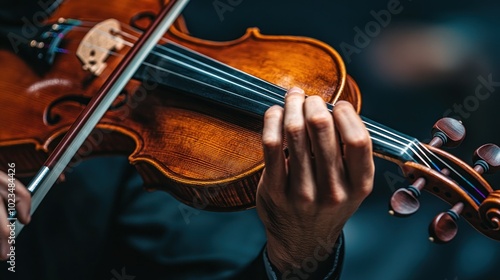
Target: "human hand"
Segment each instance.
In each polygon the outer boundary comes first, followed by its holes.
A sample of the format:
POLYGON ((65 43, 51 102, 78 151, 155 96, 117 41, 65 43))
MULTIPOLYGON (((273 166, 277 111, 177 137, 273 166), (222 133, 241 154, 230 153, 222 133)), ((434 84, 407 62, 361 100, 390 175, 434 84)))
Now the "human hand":
POLYGON ((346 222, 372 190, 374 170, 371 141, 366 129, 350 103, 341 100, 336 104, 332 114, 327 109, 323 100, 317 96, 306 97, 300 88, 291 88, 286 95, 284 108, 273 106, 264 115, 263 143, 266 166, 259 183, 257 194, 257 208, 259 215, 265 226, 268 240, 267 250, 270 261, 282 272, 303 266, 304 260, 311 257, 326 260, 346 222), (285 157, 283 150, 283 131, 288 145, 289 156, 285 157))
POLYGON ((9 190, 8 186, 10 177, 4 172, 0 171, 0 260, 6 260, 10 247, 14 245, 11 238, 9 244, 9 236, 11 235, 11 231, 8 220, 7 209, 8 204, 14 201, 17 212, 17 217, 21 223, 28 224, 30 221, 31 195, 24 185, 19 180, 15 180, 15 189, 13 195, 9 190))

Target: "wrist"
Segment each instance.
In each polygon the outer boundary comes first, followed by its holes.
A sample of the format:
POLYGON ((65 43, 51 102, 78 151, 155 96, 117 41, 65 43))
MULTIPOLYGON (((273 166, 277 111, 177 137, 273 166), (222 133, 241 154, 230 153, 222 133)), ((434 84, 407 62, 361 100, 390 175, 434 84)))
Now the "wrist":
POLYGON ((290 274, 303 275, 313 273, 323 267, 325 263, 330 263, 329 261, 335 254, 339 254, 337 248, 341 245, 340 238, 342 231, 332 233, 324 238, 318 237, 314 240, 304 241, 303 239, 300 246, 291 248, 282 240, 273 240, 273 238, 269 238, 266 248, 268 258, 275 269, 282 275, 290 274))

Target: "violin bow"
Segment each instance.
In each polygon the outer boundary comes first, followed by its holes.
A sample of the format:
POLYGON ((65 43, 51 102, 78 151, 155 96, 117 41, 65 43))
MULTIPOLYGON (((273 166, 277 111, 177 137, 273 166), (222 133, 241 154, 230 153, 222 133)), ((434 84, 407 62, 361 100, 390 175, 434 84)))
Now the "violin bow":
MULTIPOLYGON (((32 195, 32 199, 30 215, 33 215, 40 203, 72 159, 91 132, 119 94, 161 38, 166 32, 180 14, 190 0, 173 0, 163 7, 160 13, 138 40, 132 49, 128 52, 84 110, 80 114, 70 128, 61 141, 50 155, 28 186, 28 189, 32 195)), ((16 222, 15 231, 16 238, 25 226, 17 221, 16 212, 10 212, 8 220, 16 222)))

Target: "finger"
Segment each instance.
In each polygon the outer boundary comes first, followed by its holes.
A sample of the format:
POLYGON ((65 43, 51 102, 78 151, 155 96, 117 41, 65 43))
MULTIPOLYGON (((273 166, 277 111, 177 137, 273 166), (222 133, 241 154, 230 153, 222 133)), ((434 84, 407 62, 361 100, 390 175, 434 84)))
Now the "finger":
POLYGON ((309 200, 313 200, 316 194, 316 190, 312 183, 314 182, 312 171, 312 163, 310 150, 304 116, 304 104, 305 96, 303 90, 295 87, 289 90, 285 98, 284 115, 284 128, 289 150, 289 168, 291 193, 298 195, 303 198, 309 200))
POLYGON ((264 116, 264 122, 262 138, 264 152, 265 168, 264 174, 263 174, 266 184, 262 184, 273 192, 284 192, 284 188, 286 177, 286 171, 285 158, 283 150, 283 108, 277 106, 273 106, 267 110, 264 116))
POLYGON ((0 200, 0 260, 6 260, 8 252, 9 245, 8 242, 8 238, 10 234, 9 222, 7 220, 7 215, 5 202, 2 200, 0 200))
POLYGON ((0 171, 0 184, 2 191, 2 195, 5 201, 8 201, 9 198, 15 197, 15 207, 17 211, 17 217, 21 223, 26 224, 30 222, 31 196, 30 192, 27 189, 20 181, 10 177, 6 174, 0 171), (8 190, 7 186, 14 184, 14 190, 13 194, 8 190))
POLYGON ((339 101, 335 106, 333 112, 334 122, 344 145, 344 160, 347 173, 347 177, 351 185, 350 189, 352 193, 361 195, 363 198, 371 192, 373 183, 374 165, 373 161, 371 139, 362 121, 350 103, 343 101, 339 101))
POLYGON ((332 115, 327 108, 324 100, 318 96, 311 96, 306 99, 304 108, 305 112, 306 124, 309 137, 314 156, 314 167, 315 177, 319 192, 324 194, 331 193, 337 187, 336 193, 341 185, 336 175, 343 173, 343 165, 339 146, 336 133, 334 128, 334 124, 332 115))
POLYGON ((30 213, 31 209, 31 195, 30 193, 25 186, 20 183, 19 182, 15 189, 16 199, 16 203, 17 217, 21 223, 26 224, 30 223, 31 217, 30 213))

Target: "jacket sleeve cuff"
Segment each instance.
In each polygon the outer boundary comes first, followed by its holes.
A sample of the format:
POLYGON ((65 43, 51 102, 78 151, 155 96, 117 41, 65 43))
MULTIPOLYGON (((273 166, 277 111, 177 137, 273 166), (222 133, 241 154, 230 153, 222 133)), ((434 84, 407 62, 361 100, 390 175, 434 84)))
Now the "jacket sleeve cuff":
POLYGON ((262 252, 265 269, 269 280, 298 280, 302 279, 319 280, 326 280, 339 279, 342 267, 344 255, 344 237, 342 232, 336 241, 336 242, 331 253, 326 260, 321 260, 322 256, 316 256, 305 259, 302 263, 302 267, 296 269, 285 271, 284 273, 280 273, 276 268, 269 260, 266 247, 262 252))

